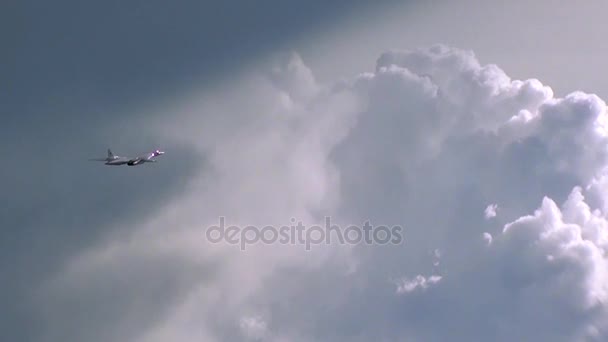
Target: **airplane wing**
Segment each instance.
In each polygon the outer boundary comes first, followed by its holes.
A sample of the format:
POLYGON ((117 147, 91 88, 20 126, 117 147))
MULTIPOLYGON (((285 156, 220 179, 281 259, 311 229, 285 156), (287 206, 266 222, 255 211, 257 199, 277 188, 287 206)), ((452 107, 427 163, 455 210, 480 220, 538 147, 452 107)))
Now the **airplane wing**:
POLYGON ((107 161, 107 158, 94 158, 92 159, 87 159, 90 161, 107 161))

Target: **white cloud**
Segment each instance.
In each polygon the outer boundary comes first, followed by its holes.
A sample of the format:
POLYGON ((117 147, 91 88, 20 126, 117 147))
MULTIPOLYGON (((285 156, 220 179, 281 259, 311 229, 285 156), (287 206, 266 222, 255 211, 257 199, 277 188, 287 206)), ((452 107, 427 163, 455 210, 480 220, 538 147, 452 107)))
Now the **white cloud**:
POLYGON ((486 243, 486 244, 490 245, 492 242, 493 238, 491 234, 487 232, 484 232, 483 234, 483 238, 486 243))
MULTIPOLYGON (((43 288, 42 303, 67 311, 66 302, 95 303, 100 295, 97 285, 106 284, 120 293, 137 283, 140 288, 122 301, 105 298, 115 309, 115 320, 122 322, 105 340, 180 341, 240 339, 242 330, 258 337, 271 332, 275 340, 401 340, 409 338, 426 341, 495 340, 543 340, 562 341, 601 340, 608 337, 607 282, 606 160, 605 103, 596 96, 576 92, 564 98, 554 98, 551 89, 536 80, 511 80, 498 66, 481 66, 472 53, 443 46, 409 52, 387 52, 379 58, 376 70, 335 86, 318 85, 311 71, 295 55, 268 77, 254 75, 174 109, 175 117, 158 123, 159 132, 196 148, 207 163, 185 193, 169 201, 161 213, 129 227, 133 233, 107 237, 107 242, 76 259, 43 288), (206 243, 203 229, 224 215, 235 225, 287 224, 291 217, 318 223, 326 213, 337 223, 399 224, 405 226, 405 244, 397 246, 323 246, 306 253, 301 246, 255 245, 245 253, 232 246, 206 243), (501 214, 489 222, 478 212, 491 201, 501 204, 501 214), (399 278, 405 274, 419 274, 413 279, 403 278, 396 290, 384 280, 399 278), (243 316, 243 312, 263 312, 271 321, 243 316), (150 291, 158 279, 170 279, 170 286, 150 291), (167 299, 149 308, 139 302, 159 297, 167 299)), ((52 335, 63 328, 55 311, 43 317, 52 335)), ((94 341, 95 328, 80 335, 94 341)))
POLYGON ((485 218, 488 219, 496 217, 497 213, 498 206, 495 204, 490 204, 492 205, 488 205, 485 210, 484 213, 485 218))
POLYGON ((262 318, 257 316, 251 317, 242 317, 240 321, 240 327, 245 337, 249 339, 258 340, 262 340, 267 333, 267 327, 266 323, 262 318))
POLYGON ((419 288, 423 290, 427 289, 430 286, 437 283, 441 280, 442 276, 434 275, 428 277, 428 278, 421 275, 418 275, 412 279, 402 278, 397 285, 397 291, 396 289, 397 294, 403 294, 414 291, 419 288))

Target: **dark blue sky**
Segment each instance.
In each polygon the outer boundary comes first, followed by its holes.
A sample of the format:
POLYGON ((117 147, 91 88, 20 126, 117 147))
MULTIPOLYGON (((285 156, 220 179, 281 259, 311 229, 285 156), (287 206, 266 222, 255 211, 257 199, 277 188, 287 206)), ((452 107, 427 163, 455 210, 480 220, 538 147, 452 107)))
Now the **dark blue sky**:
POLYGON ((329 21, 371 5, 379 6, 378 2, 371 3, 362 0, 312 1, 280 0, 248 1, 175 1, 170 3, 158 0, 116 1, 64 1, 51 2, 31 1, 12 1, 3 12, 2 17, 5 46, 2 61, 5 84, 9 84, 9 102, 17 105, 39 101, 69 93, 77 100, 82 96, 88 96, 100 101, 115 103, 128 103, 136 101, 138 97, 172 93, 185 83, 209 80, 242 67, 268 50, 283 47, 289 48, 289 41, 306 34, 309 29, 322 27, 329 21))

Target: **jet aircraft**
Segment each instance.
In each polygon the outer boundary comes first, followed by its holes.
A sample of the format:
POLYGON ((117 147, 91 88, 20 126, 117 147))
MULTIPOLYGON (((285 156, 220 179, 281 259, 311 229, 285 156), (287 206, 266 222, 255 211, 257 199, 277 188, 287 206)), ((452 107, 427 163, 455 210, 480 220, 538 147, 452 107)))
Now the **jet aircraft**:
POLYGON ((110 149, 107 149, 107 158, 102 158, 88 159, 94 161, 104 161, 106 165, 117 166, 122 165, 135 166, 150 162, 156 162, 154 158, 165 153, 163 151, 157 150, 138 157, 132 158, 118 156, 114 155, 110 149))

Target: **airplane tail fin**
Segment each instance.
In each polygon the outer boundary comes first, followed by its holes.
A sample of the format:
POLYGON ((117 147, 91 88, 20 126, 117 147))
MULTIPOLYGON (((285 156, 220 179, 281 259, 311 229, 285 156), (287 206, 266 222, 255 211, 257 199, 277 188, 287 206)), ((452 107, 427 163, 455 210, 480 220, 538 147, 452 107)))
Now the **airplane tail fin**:
POLYGON ((114 158, 114 155, 110 149, 109 150, 108 148, 107 153, 108 158, 114 158))

